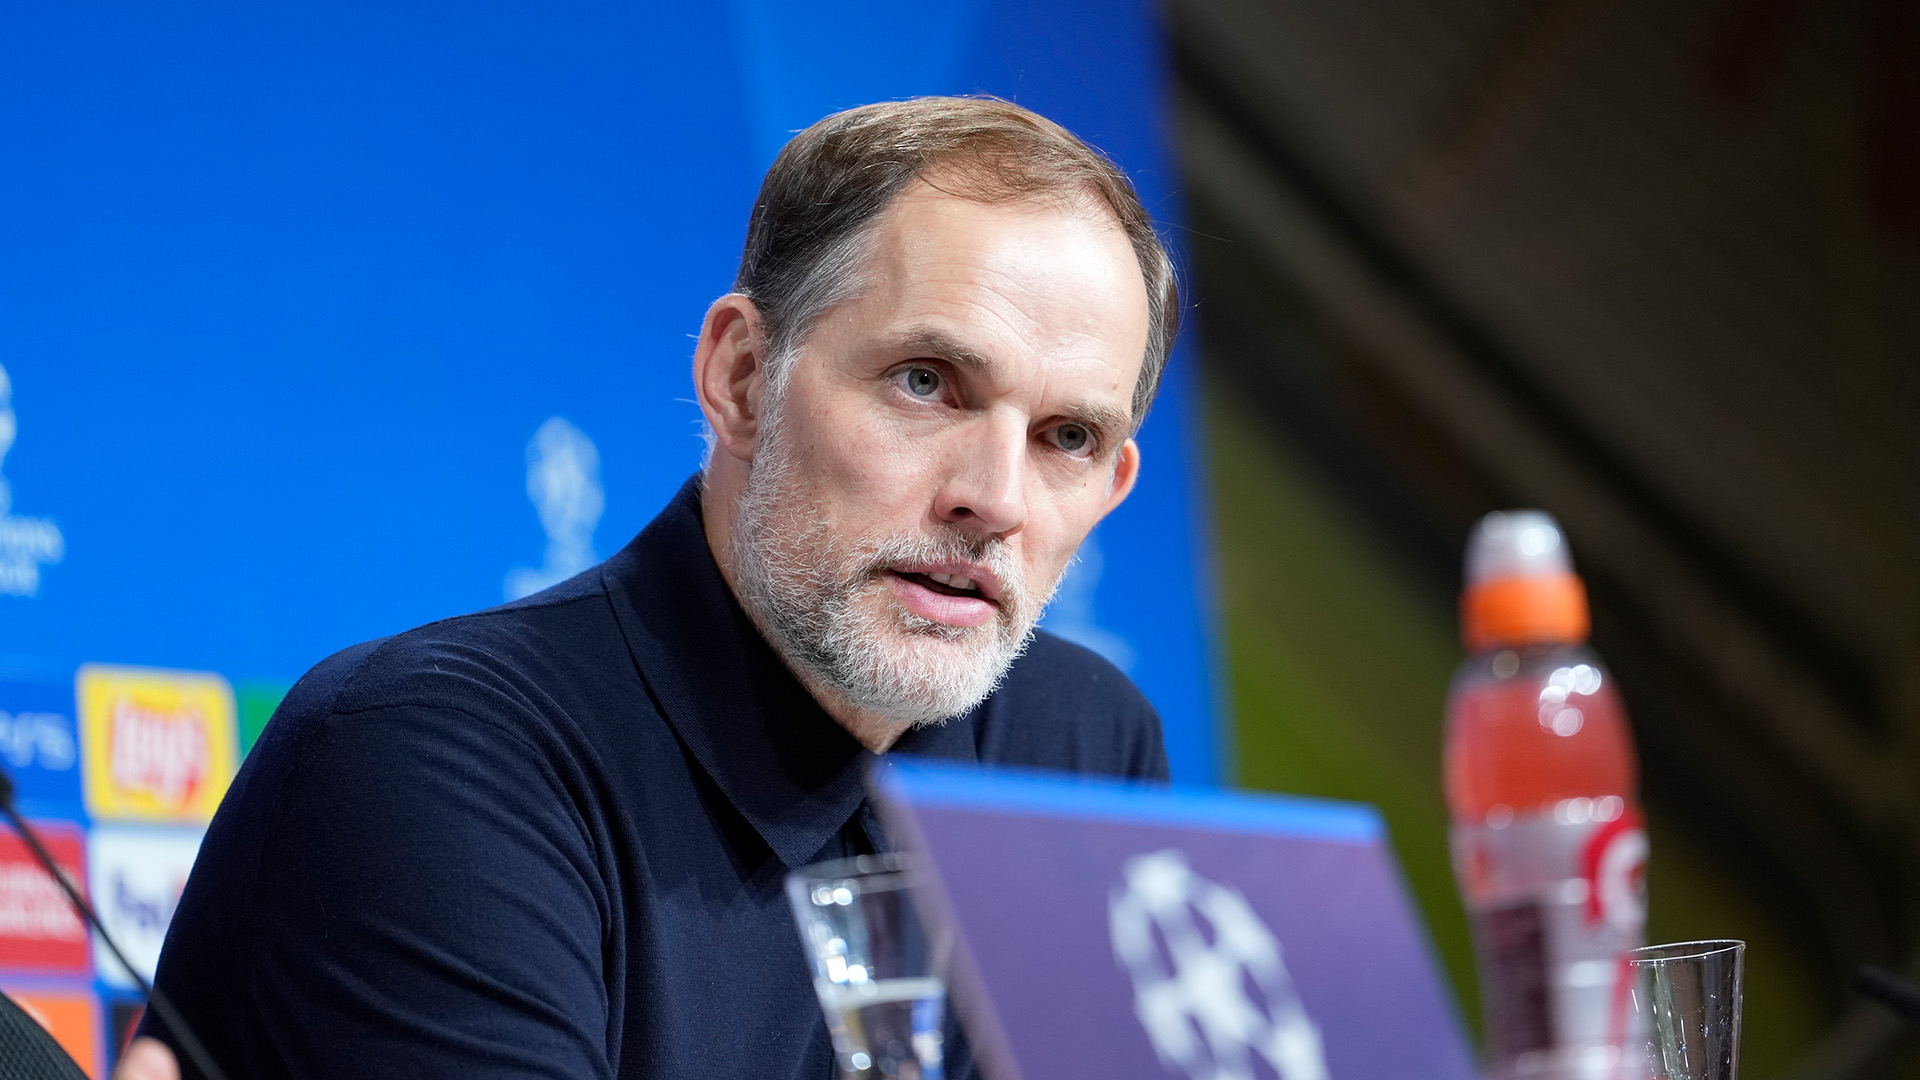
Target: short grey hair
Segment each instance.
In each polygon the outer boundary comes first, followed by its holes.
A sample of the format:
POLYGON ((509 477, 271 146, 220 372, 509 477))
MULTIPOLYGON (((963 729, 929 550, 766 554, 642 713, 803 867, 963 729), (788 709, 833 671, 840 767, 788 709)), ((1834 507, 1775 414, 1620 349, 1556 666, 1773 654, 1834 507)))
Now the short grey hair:
POLYGON ((1012 103, 989 97, 925 97, 864 106, 828 116, 791 139, 768 171, 752 214, 734 290, 755 303, 767 346, 767 387, 777 400, 792 360, 825 311, 862 293, 874 230, 882 214, 916 178, 936 176, 942 191, 979 202, 1054 201, 1066 204, 1089 198, 1110 211, 1125 232, 1143 273, 1148 299, 1149 335, 1131 402, 1132 423, 1137 430, 1156 393, 1179 325, 1179 289, 1172 263, 1130 181, 1107 157, 1052 121, 1012 103))

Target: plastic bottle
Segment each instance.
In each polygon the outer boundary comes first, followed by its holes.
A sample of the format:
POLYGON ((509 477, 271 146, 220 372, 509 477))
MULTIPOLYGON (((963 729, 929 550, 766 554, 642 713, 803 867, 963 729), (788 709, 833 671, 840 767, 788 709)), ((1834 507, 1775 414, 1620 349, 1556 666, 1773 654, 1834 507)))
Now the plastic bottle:
POLYGON ((1474 931, 1492 1080, 1635 1079, 1626 1048, 1637 1045, 1624 952, 1644 942, 1646 838, 1637 800, 1637 763, 1617 687, 1586 642, 1589 620, 1584 585, 1574 573, 1563 535, 1551 516, 1535 510, 1490 514, 1480 522, 1468 546, 1461 616, 1468 657, 1456 672, 1448 698, 1444 765, 1454 867, 1474 931))

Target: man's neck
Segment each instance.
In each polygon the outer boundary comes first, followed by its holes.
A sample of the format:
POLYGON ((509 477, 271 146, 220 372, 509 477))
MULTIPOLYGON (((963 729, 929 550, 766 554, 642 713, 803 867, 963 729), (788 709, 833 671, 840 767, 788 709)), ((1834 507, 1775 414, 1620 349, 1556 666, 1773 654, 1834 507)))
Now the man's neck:
POLYGON ((744 489, 744 477, 726 465, 738 463, 715 461, 703 472, 701 506, 703 529, 712 556, 734 598, 788 669, 828 715, 871 752, 884 754, 912 725, 850 704, 839 691, 823 684, 796 667, 769 632, 752 605, 742 597, 733 560, 732 538, 738 501, 744 489))

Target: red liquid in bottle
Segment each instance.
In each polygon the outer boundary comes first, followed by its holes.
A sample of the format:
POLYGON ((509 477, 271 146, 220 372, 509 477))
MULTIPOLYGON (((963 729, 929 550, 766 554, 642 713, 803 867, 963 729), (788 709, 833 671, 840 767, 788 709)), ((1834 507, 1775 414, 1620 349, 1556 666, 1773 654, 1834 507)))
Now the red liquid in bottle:
POLYGON ((1632 795, 1636 788, 1637 762, 1618 693, 1591 652, 1575 647, 1498 651, 1485 658, 1485 676, 1476 671, 1480 664, 1464 669, 1449 700, 1445 775, 1448 804, 1455 818, 1482 818, 1502 805, 1512 812, 1549 810, 1562 799, 1632 795), (1546 685, 1553 672, 1567 669, 1566 688, 1546 685), (1515 674, 1502 680, 1493 671, 1510 663, 1515 674))
POLYGON ((1624 953, 1642 943, 1645 914, 1644 871, 1647 846, 1636 798, 1636 759, 1618 691, 1596 655, 1582 645, 1587 630, 1584 592, 1568 566, 1556 527, 1543 515, 1514 515, 1522 524, 1550 529, 1558 566, 1520 566, 1521 573, 1485 573, 1486 563, 1513 570, 1480 552, 1470 557, 1468 594, 1463 598, 1463 622, 1473 653, 1457 671, 1449 694, 1444 765, 1456 875, 1472 922, 1486 1014, 1490 1075, 1497 1080, 1633 1080, 1639 1032, 1633 1030, 1624 953))

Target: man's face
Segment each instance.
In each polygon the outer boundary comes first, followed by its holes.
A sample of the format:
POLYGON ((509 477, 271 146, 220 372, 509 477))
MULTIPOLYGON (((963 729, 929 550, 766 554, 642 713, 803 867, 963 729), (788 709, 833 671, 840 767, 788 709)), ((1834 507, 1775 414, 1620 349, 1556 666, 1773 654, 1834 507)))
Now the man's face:
POLYGON ((765 421, 734 532, 734 561, 744 598, 789 660, 860 707, 904 723, 936 720, 965 710, 988 694, 1021 648, 1077 547, 1092 528, 1130 489, 1139 459, 1130 439, 1131 399, 1149 335, 1145 286, 1131 246, 1117 223, 1094 205, 980 204, 917 183, 891 206, 877 227, 863 295, 829 310, 796 355, 778 401, 762 405, 765 421))

